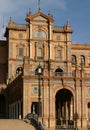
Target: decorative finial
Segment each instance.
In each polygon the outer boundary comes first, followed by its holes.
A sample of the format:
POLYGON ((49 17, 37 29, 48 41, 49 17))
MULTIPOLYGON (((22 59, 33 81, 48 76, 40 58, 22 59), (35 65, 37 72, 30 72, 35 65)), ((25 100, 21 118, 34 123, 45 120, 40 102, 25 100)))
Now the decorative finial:
POLYGON ((29 9, 29 15, 31 15, 32 14, 31 9, 30 7, 29 9))
POLYGON ((48 16, 53 17, 53 14, 52 16, 51 11, 49 11, 48 14, 48 16))
POLYGON ((65 25, 69 26, 70 25, 69 20, 67 20, 67 24, 65 25))
POLYGON ((51 14, 50 10, 48 13, 49 17, 51 14))
POLYGON ((12 22, 12 17, 10 16, 8 25, 10 25, 12 22))
POLYGON ((9 22, 13 21, 12 20, 12 17, 10 16, 9 22))
POLYGON ((2 28, 2 40, 4 37, 4 17, 3 15, 3 19, 2 28))
POLYGON ((38 0, 38 11, 42 10, 40 8, 40 0, 38 0))
POLYGON ((9 22, 10 24, 12 21, 12 17, 10 15, 9 22))

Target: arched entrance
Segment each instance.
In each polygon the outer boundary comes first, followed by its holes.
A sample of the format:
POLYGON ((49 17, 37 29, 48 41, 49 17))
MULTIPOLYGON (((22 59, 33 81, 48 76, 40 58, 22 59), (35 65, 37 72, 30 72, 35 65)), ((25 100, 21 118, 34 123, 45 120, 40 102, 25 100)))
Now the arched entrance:
POLYGON ((74 124, 73 117, 74 113, 73 115, 74 111, 74 100, 73 95, 69 90, 65 89, 63 89, 59 90, 56 94, 56 125, 60 125, 58 126, 67 128, 68 126, 72 126, 73 128, 74 124))
POLYGON ((0 119, 6 118, 5 117, 5 96, 2 94, 0 94, 0 119))

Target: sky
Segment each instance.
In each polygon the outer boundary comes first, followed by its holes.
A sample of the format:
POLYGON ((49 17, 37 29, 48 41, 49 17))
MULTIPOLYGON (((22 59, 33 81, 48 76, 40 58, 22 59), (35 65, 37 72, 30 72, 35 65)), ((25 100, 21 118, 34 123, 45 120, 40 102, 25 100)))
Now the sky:
MULTIPOLYGON (((71 26, 71 27, 74 31, 72 35, 72 42, 75 43, 86 44, 90 44, 90 0, 40 0, 40 7, 43 13, 48 14, 48 12, 51 12, 55 21, 54 20, 54 25, 57 26, 64 26, 66 23, 68 19, 71 26)), ((25 18, 27 13, 28 13, 30 9, 33 14, 38 12, 38 0, 3 0, 0 3, 0 39, 2 39, 2 35, 5 30, 5 29, 8 24, 10 17, 12 17, 13 21, 19 24, 26 24, 25 18), (3 25, 4 23, 4 27, 3 25)))

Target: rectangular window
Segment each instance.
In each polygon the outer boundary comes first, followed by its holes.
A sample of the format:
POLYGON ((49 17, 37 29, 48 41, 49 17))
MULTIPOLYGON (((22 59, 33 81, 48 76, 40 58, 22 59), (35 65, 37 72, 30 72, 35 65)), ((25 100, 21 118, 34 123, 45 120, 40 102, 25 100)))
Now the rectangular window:
POLYGON ((43 58, 43 52, 42 48, 38 48, 38 58, 43 58))
POLYGON ((19 57, 23 57, 23 48, 19 48, 18 51, 18 55, 19 57))
POLYGON ((57 50, 56 53, 56 59, 61 59, 61 50, 57 50))

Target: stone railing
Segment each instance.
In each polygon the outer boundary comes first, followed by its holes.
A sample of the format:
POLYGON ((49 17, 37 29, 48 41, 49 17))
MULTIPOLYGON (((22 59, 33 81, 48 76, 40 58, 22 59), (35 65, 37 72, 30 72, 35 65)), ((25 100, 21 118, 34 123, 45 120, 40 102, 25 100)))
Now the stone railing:
POLYGON ((76 130, 74 127, 74 125, 68 125, 67 127, 63 127, 60 125, 56 125, 56 130, 76 130))
MULTIPOLYGON (((63 77, 73 77, 75 76, 71 73, 67 73, 57 72, 50 72, 50 76, 63 77)), ((39 76, 33 71, 28 72, 24 73, 26 76, 39 76)), ((48 76, 45 71, 44 73, 43 71, 43 76, 48 76)))
MULTIPOLYGON (((58 72, 54 72, 50 71, 50 76, 61 77, 79 77, 80 75, 79 76, 74 73, 68 73, 58 72)), ((34 72, 36 71, 28 71, 27 73, 27 70, 24 74, 24 75, 31 76, 39 76, 34 72)), ((84 72, 83 77, 88 78, 90 78, 90 73, 85 73, 84 72)), ((43 76, 48 76, 46 72, 43 72, 43 76)))

